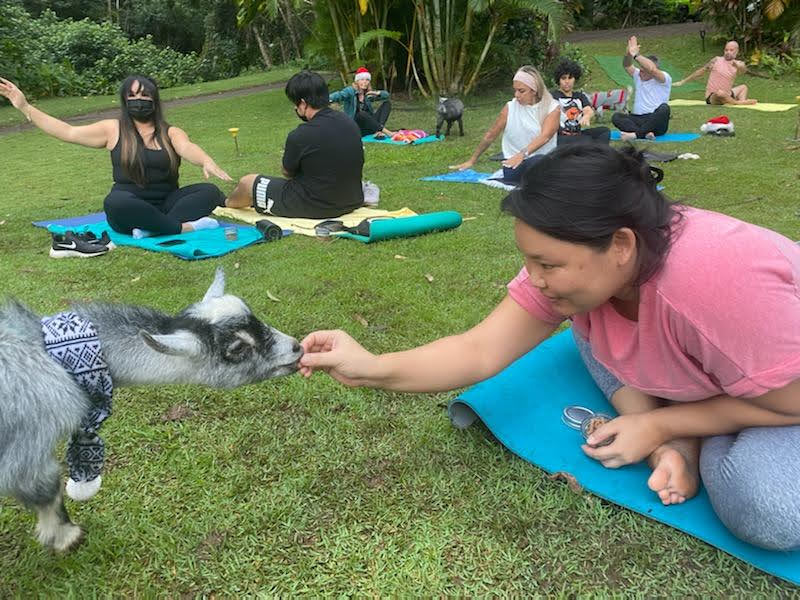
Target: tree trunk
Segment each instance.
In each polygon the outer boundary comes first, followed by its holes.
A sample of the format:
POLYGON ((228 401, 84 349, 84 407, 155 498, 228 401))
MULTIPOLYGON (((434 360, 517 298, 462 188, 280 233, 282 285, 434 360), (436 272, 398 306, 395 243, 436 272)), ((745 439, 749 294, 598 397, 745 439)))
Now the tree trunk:
POLYGON ((423 22, 424 20, 424 6, 422 6, 422 0, 419 0, 417 16, 418 14, 417 24, 419 33, 420 53, 422 60, 422 68, 428 88, 432 94, 438 93, 437 85, 432 66, 428 40, 423 22))
POLYGON ((343 81, 346 81, 345 75, 351 71, 347 58, 342 37, 341 30, 337 17, 336 9, 333 0, 327 0, 329 11, 331 16, 338 49, 343 68, 342 75, 343 81))
POLYGON ((274 66, 270 56, 269 49, 264 42, 256 26, 251 24, 250 28, 257 43, 261 57, 267 69, 271 69, 274 66))
POLYGON ((282 64, 286 64, 291 60, 288 49, 287 50, 286 44, 282 36, 278 36, 277 38, 281 55, 282 60, 282 64))
POLYGON ((472 76, 469 82, 465 88, 463 93, 467 94, 471 91, 475 84, 481 68, 493 40, 493 38, 498 26, 498 22, 493 22, 491 26, 489 34, 472 76))
POLYGON ((423 66, 430 88, 438 93, 443 89, 441 82, 441 77, 436 56, 439 49, 434 42, 431 23, 426 10, 425 4, 425 0, 419 0, 418 6, 420 7, 418 25, 420 29, 420 46, 424 59, 423 66))
POLYGON ((457 93, 461 91, 468 51, 468 45, 470 41, 473 18, 473 11, 468 3, 466 10, 464 25, 464 30, 461 42, 459 54, 454 76, 451 82, 451 93, 457 93))
POLYGON ((431 0, 433 7, 433 50, 434 48, 433 57, 436 62, 438 77, 438 86, 441 91, 447 88, 445 68, 445 52, 446 50, 442 41, 442 28, 440 0, 431 0))
POLYGON ((300 46, 296 29, 294 25, 291 7, 286 1, 277 0, 276 4, 288 31, 291 42, 297 58, 303 58, 302 50, 300 46))

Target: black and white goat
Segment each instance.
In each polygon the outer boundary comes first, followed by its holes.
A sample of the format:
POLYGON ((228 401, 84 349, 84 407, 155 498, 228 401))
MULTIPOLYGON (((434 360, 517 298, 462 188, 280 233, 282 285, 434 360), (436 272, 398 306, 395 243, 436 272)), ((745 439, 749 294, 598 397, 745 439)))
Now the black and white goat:
MULTIPOLYGON (((214 280, 203 299, 174 317, 143 307, 105 304, 83 304, 72 307, 72 312, 93 324, 102 349, 108 374, 115 385, 182 383, 194 383, 217 387, 234 387, 296 372, 302 349, 296 340, 259 321, 239 297, 224 294, 224 273, 218 269, 214 280)), ((78 543, 82 535, 81 529, 70 521, 63 502, 59 463, 53 455, 59 441, 77 430, 90 409, 91 399, 77 381, 47 353, 43 340, 42 319, 18 303, 12 302, 0 308, 0 494, 14 497, 38 513, 37 533, 40 543, 57 551, 66 551, 78 543)))

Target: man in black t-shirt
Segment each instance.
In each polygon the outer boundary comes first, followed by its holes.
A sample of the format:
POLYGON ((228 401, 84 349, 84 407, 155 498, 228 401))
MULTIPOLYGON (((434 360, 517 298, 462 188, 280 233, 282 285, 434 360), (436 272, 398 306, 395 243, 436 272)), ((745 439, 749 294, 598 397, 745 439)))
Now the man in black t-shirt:
POLYGON ((355 122, 346 115, 328 108, 329 94, 327 84, 319 74, 308 71, 303 71, 294 75, 287 83, 285 93, 295 106, 295 114, 304 122, 287 135, 282 162, 283 178, 250 173, 242 178, 226 202, 226 206, 236 208, 252 206, 259 212, 279 216, 309 218, 331 218, 340 216, 362 206, 364 202, 361 181, 364 157, 360 131, 355 122))
POLYGON ((558 89, 552 90, 551 94, 561 105, 560 125, 558 135, 558 145, 583 140, 592 140, 608 144, 610 139, 610 130, 606 127, 587 128, 594 114, 594 110, 588 98, 584 93, 573 91, 576 83, 582 75, 582 69, 577 62, 567 59, 562 59, 557 65, 554 72, 554 79, 558 89))

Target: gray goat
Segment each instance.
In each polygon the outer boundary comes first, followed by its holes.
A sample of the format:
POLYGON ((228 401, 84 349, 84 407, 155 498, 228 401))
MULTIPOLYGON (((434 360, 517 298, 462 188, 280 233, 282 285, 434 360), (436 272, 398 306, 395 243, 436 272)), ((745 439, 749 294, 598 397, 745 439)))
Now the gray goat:
MULTIPOLYGON (((145 384, 192 383, 229 388, 296 372, 302 349, 296 340, 259 321, 239 297, 224 294, 224 273, 218 269, 214 280, 203 299, 173 317, 142 307, 94 303, 73 306, 71 311, 92 323, 102 347, 108 373, 116 386, 145 384)), ((76 431, 89 410, 92 401, 83 388, 45 350, 41 318, 19 304, 12 302, 0 308, 0 495, 12 496, 38 513, 37 533, 40 543, 57 551, 66 551, 78 543, 83 535, 80 527, 72 523, 64 507, 59 464, 54 455, 54 449, 60 440, 76 431)))

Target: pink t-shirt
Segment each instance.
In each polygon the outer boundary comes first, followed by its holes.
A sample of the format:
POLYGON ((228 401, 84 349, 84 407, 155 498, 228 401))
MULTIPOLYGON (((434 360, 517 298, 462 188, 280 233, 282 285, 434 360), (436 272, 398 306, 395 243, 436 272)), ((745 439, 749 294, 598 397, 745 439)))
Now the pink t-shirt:
MULTIPOLYGON (((695 401, 723 393, 738 397, 756 397, 800 379, 800 246, 777 233, 715 212, 686 207, 677 237, 661 270, 640 288, 638 321, 631 321, 620 315, 609 303, 572 317, 574 329, 590 343, 594 357, 622 382, 654 396, 680 401, 695 401)), ((508 285, 509 295, 536 318, 556 325, 565 320, 530 282, 525 268, 508 285)))
POLYGON ((727 61, 722 57, 716 57, 710 71, 708 78, 705 94, 707 98, 711 93, 722 90, 728 93, 732 93, 733 83, 737 74, 737 70, 733 61, 727 61))

